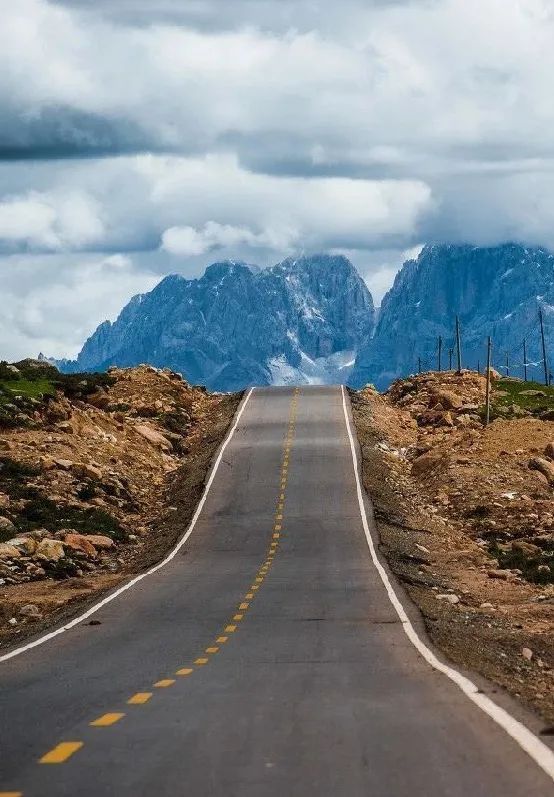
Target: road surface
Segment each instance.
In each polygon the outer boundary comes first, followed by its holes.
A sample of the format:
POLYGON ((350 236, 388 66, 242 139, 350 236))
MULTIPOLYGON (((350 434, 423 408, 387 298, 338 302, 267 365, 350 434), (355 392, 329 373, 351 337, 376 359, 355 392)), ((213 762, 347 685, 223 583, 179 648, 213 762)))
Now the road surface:
POLYGON ((125 797, 192 795, 199 797, 525 797, 554 794, 552 781, 506 733, 467 698, 458 687, 424 661, 408 639, 370 557, 362 524, 340 387, 256 389, 226 449, 194 532, 172 561, 96 612, 93 626, 88 619, 46 643, 0 664, 1 712, 0 791, 32 797, 114 795, 125 797))

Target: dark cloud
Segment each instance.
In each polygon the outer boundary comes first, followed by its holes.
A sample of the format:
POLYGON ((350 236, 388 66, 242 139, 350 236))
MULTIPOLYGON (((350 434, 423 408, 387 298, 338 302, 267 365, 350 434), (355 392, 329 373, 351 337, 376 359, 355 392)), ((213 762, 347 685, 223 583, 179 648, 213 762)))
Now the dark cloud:
POLYGON ((3 108, 3 121, 0 127, 0 160, 42 160, 81 157, 100 157, 109 155, 160 150, 160 144, 131 120, 123 118, 111 118, 69 107, 57 106, 46 106, 33 112, 19 113, 3 108))

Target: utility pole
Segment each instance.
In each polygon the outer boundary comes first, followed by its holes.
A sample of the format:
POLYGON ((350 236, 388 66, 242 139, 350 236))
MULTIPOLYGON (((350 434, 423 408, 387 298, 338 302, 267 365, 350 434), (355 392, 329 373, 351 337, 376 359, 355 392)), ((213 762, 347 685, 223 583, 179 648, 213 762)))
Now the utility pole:
POLYGON ((461 356, 460 328, 459 319, 456 315, 456 339, 457 361, 457 373, 460 374, 462 369, 461 356))
POLYGON ((477 371, 479 375, 480 373, 480 360, 478 360, 477 367, 477 371))
POLYGON ((545 383, 547 387, 549 384, 549 376, 546 349, 544 332, 543 317, 542 308, 539 308, 539 316, 541 335, 542 345, 543 359, 544 369, 545 383))
POLYGON ((527 356, 526 343, 526 339, 524 339, 523 342, 523 353, 524 375, 524 381, 527 382, 527 356))
POLYGON ((486 383, 486 410, 485 425, 488 425, 490 420, 490 393, 491 371, 491 355, 492 345, 490 335, 487 342, 487 360, 486 383))
POLYGON ((442 345, 442 336, 439 336, 438 341, 438 371, 440 372, 442 369, 441 365, 442 345))
POLYGON ((421 371, 421 357, 418 357, 418 372, 420 375, 421 371))
POLYGON ((449 370, 452 370, 453 348, 449 348, 449 370))
POLYGON ((509 354, 510 353, 506 352, 506 376, 509 377, 509 354))

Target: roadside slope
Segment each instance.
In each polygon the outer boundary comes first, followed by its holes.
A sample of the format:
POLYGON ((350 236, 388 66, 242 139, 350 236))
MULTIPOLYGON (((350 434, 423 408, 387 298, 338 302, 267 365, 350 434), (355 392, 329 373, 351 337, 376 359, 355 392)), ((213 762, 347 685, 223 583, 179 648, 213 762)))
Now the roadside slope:
MULTIPOLYGON (((431 373, 396 382, 386 396, 369 389, 352 394, 353 412, 362 452, 364 485, 372 497, 383 552, 423 614, 430 637, 454 662, 484 674, 543 715, 546 728, 554 722, 554 588, 551 581, 553 510, 552 490, 542 473, 528 465, 550 442, 552 422, 531 415, 523 417, 512 409, 508 417, 499 417, 485 430, 478 415, 484 396, 484 379, 476 374, 441 374, 431 373)), ((496 388, 495 402, 502 403, 506 391, 496 388)))

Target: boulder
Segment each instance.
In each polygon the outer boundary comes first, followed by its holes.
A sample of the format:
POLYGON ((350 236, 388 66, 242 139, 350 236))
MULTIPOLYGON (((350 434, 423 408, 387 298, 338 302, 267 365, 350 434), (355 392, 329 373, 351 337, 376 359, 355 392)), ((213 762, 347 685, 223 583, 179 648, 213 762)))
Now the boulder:
POLYGON ((460 409, 463 405, 463 400, 458 395, 451 391, 447 390, 440 390, 432 394, 432 399, 435 403, 439 403, 446 410, 453 410, 460 409))
POLYGON ((113 548, 115 545, 114 541, 110 537, 103 535, 86 535, 86 540, 96 548, 99 549, 106 549, 113 548))
POLYGON ((21 553, 17 548, 13 546, 8 543, 0 543, 0 559, 17 558, 21 557, 21 553))
POLYGON ((91 464, 85 463, 74 463, 71 469, 76 476, 80 478, 89 478, 96 481, 101 481, 103 475, 101 469, 91 464))
POLYGON ((489 376, 492 382, 493 381, 497 381, 501 379, 502 379, 502 375, 497 371, 493 368, 489 368, 488 371, 489 376))
POLYGON ((540 457, 534 457, 529 460, 528 467, 531 469, 538 471, 544 475, 550 485, 554 485, 554 463, 540 457))
POLYGON ((74 464, 71 460, 60 458, 54 458, 53 461, 54 466, 60 469, 70 471, 74 464))
POLYGON ((65 553, 63 543, 59 540, 44 538, 46 539, 41 540, 37 547, 35 554, 36 557, 47 561, 51 561, 55 562, 64 557, 65 553))
POLYGON ((513 540, 510 545, 512 551, 520 553, 530 557, 535 556, 541 554, 541 550, 538 546, 523 540, 513 540))
POLYGON ((160 432, 145 424, 138 424, 135 428, 138 433, 152 444, 166 452, 171 451, 172 447, 170 442, 160 432))
POLYGON ((9 540, 8 543, 10 545, 17 548, 22 554, 27 555, 31 555, 36 552, 37 545, 37 541, 28 535, 24 537, 17 537, 9 540))
POLYGON ((34 618, 38 619, 42 617, 42 615, 38 607, 34 604, 26 604, 18 610, 19 615, 30 618, 34 618))
POLYGON ((0 533, 4 534, 9 533, 14 533, 16 530, 16 528, 12 521, 7 518, 3 516, 0 516, 0 533))
POLYGON ((413 461, 411 471, 414 476, 419 477, 425 476, 436 469, 444 467, 448 464, 449 459, 447 455, 442 452, 431 450, 418 457, 413 461))
POLYGON ((64 536, 64 548, 80 552, 92 557, 96 556, 97 552, 96 548, 91 542, 89 537, 71 531, 64 536))

